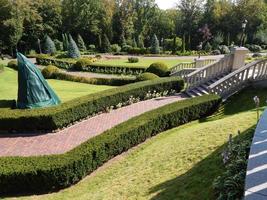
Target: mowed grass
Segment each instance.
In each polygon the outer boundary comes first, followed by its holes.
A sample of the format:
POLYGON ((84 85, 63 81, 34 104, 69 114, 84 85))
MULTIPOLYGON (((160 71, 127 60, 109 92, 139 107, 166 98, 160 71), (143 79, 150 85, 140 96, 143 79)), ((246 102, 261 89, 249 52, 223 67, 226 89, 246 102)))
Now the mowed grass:
POLYGON ((85 200, 89 199, 96 200, 126 200, 144 200, 148 199, 157 200, 171 200, 175 199, 188 200, 199 200, 216 199, 212 187, 213 179, 222 173, 223 167, 221 153, 224 145, 227 141, 230 133, 236 136, 239 130, 243 136, 248 129, 255 126, 256 122, 256 114, 252 98, 257 95, 262 99, 261 110, 263 110, 265 102, 267 89, 261 89, 249 88, 228 101, 214 116, 187 124, 162 133, 156 136, 135 148, 122 155, 115 158, 74 186, 58 192, 44 195, 23 197, 17 199, 68 200, 85 200))
MULTIPOLYGON (((112 88, 114 87, 109 86, 93 85, 68 81, 56 80, 48 80, 49 85, 51 86, 63 102, 65 102, 69 100, 83 96, 108 89, 112 88)), ((16 99, 17 97, 17 73, 15 70, 5 67, 4 72, 0 74, 0 100, 9 100, 16 99)))
POLYGON ((171 59, 153 58, 139 58, 139 62, 137 63, 130 63, 129 64, 128 59, 122 58, 124 59, 103 59, 96 62, 94 63, 107 64, 105 65, 122 66, 127 66, 142 67, 146 68, 150 66, 152 63, 157 62, 162 62, 164 63, 170 68, 182 62, 193 62, 193 60, 191 59, 171 59))

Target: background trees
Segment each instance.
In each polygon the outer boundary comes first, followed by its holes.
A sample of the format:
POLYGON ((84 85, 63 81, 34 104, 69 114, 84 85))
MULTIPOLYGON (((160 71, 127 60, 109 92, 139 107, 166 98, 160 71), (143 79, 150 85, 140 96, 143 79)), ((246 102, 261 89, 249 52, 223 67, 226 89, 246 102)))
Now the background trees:
MULTIPOLYGON (((267 3, 263 0, 239 0, 235 1, 223 0, 209 0, 205 1, 195 0, 185 0, 177 1, 177 7, 169 10, 160 10, 154 0, 40 0, 0 0, 0 51, 11 54, 14 54, 16 47, 21 51, 27 52, 32 49, 38 50, 37 42, 39 38, 44 44, 46 34, 50 36, 58 47, 62 40, 65 51, 67 50, 66 43, 62 38, 62 34, 71 34, 76 39, 79 35, 83 38, 85 46, 81 48, 81 40, 77 41, 81 50, 94 46, 100 51, 106 49, 110 50, 109 46, 112 44, 118 44, 124 49, 130 46, 142 48, 151 46, 151 42, 154 34, 157 35, 160 46, 166 46, 170 50, 170 41, 173 40, 173 44, 183 41, 183 45, 188 50, 196 49, 197 45, 204 40, 202 35, 198 30, 207 25, 212 36, 208 41, 209 45, 215 47, 220 44, 229 45, 232 43, 239 43, 239 39, 241 31, 241 24, 244 19, 248 20, 246 32, 247 43, 254 44, 266 45, 267 23, 267 3), (164 40, 169 43, 164 45, 164 40)), ((173 45, 173 52, 179 49, 173 45)))

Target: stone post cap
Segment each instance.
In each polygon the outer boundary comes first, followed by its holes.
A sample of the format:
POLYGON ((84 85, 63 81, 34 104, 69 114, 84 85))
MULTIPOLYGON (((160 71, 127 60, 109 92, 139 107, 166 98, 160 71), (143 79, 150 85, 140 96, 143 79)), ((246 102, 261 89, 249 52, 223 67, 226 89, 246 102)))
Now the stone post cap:
POLYGON ((249 50, 245 47, 232 47, 231 49, 231 53, 241 52, 244 53, 249 53, 249 50))

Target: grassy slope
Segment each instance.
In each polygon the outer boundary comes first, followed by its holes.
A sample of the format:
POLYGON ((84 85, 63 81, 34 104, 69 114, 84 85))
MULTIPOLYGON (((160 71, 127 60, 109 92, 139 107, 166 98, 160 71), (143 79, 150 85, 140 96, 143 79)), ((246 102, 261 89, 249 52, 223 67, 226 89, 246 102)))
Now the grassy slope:
POLYGON ((107 64, 117 66, 115 65, 132 66, 138 66, 149 67, 149 65, 155 62, 162 62, 167 64, 169 68, 170 67, 171 67, 178 64, 182 62, 192 62, 192 60, 188 59, 189 60, 171 59, 159 59, 161 58, 156 59, 144 58, 139 58, 139 62, 137 63, 130 63, 129 64, 128 59, 119 59, 101 60, 95 63, 107 64))
POLYGON ((47 200, 84 199, 90 199, 94 200, 101 199, 130 199, 154 199, 161 200, 183 199, 187 200, 194 199, 214 199, 214 195, 212 191, 212 182, 214 178, 219 175, 223 168, 221 156, 220 156, 222 146, 227 140, 230 133, 236 135, 238 130, 242 132, 255 125, 256 119, 252 97, 258 95, 264 100, 267 89, 257 90, 253 89, 249 89, 235 97, 228 103, 214 116, 204 120, 192 122, 188 124, 165 132, 149 140, 123 155, 116 158, 76 185, 72 187, 56 193, 46 195, 26 197, 21 199, 43 199, 47 200))
MULTIPOLYGON (((49 85, 52 87, 59 96, 62 101, 66 101, 92 93, 112 88, 111 86, 102 86, 79 83, 67 81, 55 80, 48 80, 49 85)), ((17 95, 17 72, 14 70, 6 67, 4 72, 0 74, 0 100, 9 100, 16 99, 17 95)))

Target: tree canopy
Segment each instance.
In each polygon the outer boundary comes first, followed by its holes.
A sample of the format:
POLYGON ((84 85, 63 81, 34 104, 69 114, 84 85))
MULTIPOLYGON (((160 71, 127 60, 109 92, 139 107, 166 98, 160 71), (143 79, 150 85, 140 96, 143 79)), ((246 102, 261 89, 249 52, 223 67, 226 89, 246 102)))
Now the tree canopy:
POLYGON ((108 41, 111 44, 120 44, 122 47, 126 45, 150 48, 153 35, 157 35, 160 46, 163 46, 162 41, 178 37, 184 38, 186 45, 186 49, 196 49, 197 45, 204 40, 203 35, 199 30, 204 27, 208 27, 211 35, 208 42, 212 43, 214 37, 221 36, 224 44, 228 45, 233 42, 237 43, 242 31, 241 23, 246 19, 248 22, 245 32, 248 43, 266 43, 265 36, 267 28, 267 3, 263 0, 238 0, 234 1, 224 0, 209 0, 205 1, 197 0, 177 0, 177 7, 169 10, 161 10, 154 0, 51 0, 0 0, 0 29, 1 33, 0 38, 0 47, 2 52, 12 53, 17 48, 21 51, 28 51, 32 49, 38 50, 37 40, 45 41, 45 36, 49 35, 53 41, 62 41, 66 50, 66 42, 63 41, 62 34, 70 34, 75 38, 79 38, 79 48, 84 51, 85 49, 80 38, 84 39, 84 44, 88 45, 95 45, 99 50, 103 49, 103 39, 104 41, 104 46, 108 46, 108 41))

